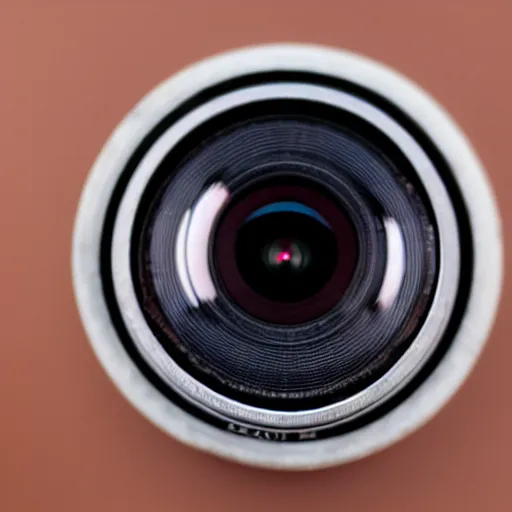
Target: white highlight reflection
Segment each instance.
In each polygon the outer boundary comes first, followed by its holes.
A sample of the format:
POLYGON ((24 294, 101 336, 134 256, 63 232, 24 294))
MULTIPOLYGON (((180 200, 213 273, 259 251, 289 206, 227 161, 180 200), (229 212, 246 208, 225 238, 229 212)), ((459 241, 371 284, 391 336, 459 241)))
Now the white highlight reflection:
POLYGON ((221 183, 216 183, 204 192, 192 210, 187 210, 181 219, 176 240, 175 256, 179 278, 184 291, 192 306, 197 307, 200 302, 216 300, 217 292, 209 269, 209 245, 211 234, 215 220, 229 197, 229 190, 221 183))
POLYGON ((387 248, 387 260, 386 267, 382 284, 377 300, 377 305, 382 309, 386 309, 391 306, 398 294, 403 281, 405 269, 405 253, 404 242, 401 229, 396 221, 390 218, 384 219, 387 248))
POLYGON ((186 258, 186 240, 191 214, 190 209, 185 212, 179 224, 176 241, 175 252, 175 258, 178 274, 183 290, 191 305, 195 307, 199 305, 197 298, 195 294, 188 274, 186 258))

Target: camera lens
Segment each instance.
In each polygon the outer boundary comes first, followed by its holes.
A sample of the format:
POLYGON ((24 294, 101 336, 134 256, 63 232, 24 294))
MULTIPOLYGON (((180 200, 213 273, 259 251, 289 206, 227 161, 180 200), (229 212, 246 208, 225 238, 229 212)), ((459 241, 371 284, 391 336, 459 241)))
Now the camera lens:
POLYGON ((298 99, 278 99, 245 103, 209 118, 163 158, 143 193, 137 213, 131 242, 137 299, 147 322, 167 356, 189 375, 217 393, 245 405, 280 411, 298 411, 330 406, 363 391, 381 378, 401 357, 413 341, 433 299, 438 270, 438 239, 431 204, 411 165, 391 140, 366 121, 326 104, 313 105, 298 99))
POLYGON ((408 81, 376 63, 342 51, 298 45, 280 45, 242 50, 207 60, 168 80, 142 101, 118 128, 99 156, 82 197, 74 235, 73 274, 79 309, 93 346, 108 373, 133 404, 160 427, 183 441, 235 460, 267 467, 314 468, 353 460, 392 443, 430 418, 452 395, 470 371, 486 339, 498 302, 503 262, 498 216, 485 174, 463 135, 432 99, 408 81))
POLYGON ((262 320, 277 323, 303 323, 328 312, 341 298, 353 276, 357 258, 357 239, 352 224, 326 190, 317 190, 297 185, 300 179, 288 178, 288 180, 267 180, 240 194, 232 202, 220 221, 214 244, 215 265, 219 273, 219 280, 233 299, 249 313, 262 320))

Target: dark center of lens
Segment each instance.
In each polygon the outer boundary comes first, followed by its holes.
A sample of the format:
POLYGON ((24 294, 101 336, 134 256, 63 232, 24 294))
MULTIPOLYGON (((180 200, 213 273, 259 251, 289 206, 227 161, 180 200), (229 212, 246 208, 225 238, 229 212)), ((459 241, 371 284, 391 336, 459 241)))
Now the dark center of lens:
POLYGON ((307 266, 310 260, 310 252, 309 247, 299 241, 279 240, 264 248, 262 256, 266 265, 271 272, 278 271, 282 276, 284 272, 289 273, 298 273, 303 271, 307 266))
POLYGON ((329 279, 335 268, 337 256, 336 240, 327 222, 312 208, 297 202, 276 202, 265 206, 252 213, 242 225, 236 237, 236 263, 244 280, 255 292, 264 297, 277 302, 300 302, 319 292, 329 279))
POLYGON ((351 222, 341 207, 328 191, 313 181, 287 176, 255 184, 233 198, 219 222, 214 243, 214 273, 222 284, 228 298, 253 316, 267 322, 283 324, 305 323, 328 312, 340 301, 352 279, 357 261, 357 237, 351 222))

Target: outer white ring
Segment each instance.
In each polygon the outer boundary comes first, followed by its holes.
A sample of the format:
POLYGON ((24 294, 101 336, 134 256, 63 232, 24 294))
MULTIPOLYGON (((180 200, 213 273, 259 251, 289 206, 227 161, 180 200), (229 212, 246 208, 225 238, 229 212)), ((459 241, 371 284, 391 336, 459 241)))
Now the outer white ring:
POLYGON ((283 44, 246 48, 207 59, 188 68, 159 85, 133 109, 112 134, 95 162, 81 198, 75 226, 73 245, 73 280, 80 314, 95 353, 105 370, 125 397, 154 424, 183 442, 238 462, 267 467, 296 469, 325 467, 360 458, 395 442, 428 421, 454 394, 472 369, 485 342, 495 317, 502 283, 503 261, 500 221, 493 194, 481 165, 466 138, 448 114, 425 92, 402 76, 378 63, 351 53, 318 46, 283 44), (463 320, 450 349, 435 370, 413 394, 389 413, 367 426, 339 437, 303 443, 272 443, 233 435, 202 422, 171 403, 152 386, 127 355, 111 322, 102 292, 99 263, 101 229, 111 194, 121 171, 134 150, 144 137, 167 113, 162 107, 172 98, 176 106, 206 87, 243 74, 274 70, 306 71, 333 76, 356 83, 387 98, 413 119, 430 137, 449 163, 467 204, 474 242, 474 281, 463 320))
POLYGON ((443 183, 431 161, 413 137, 388 115, 367 102, 346 93, 315 85, 294 83, 290 84, 266 84, 237 90, 215 98, 199 106, 172 125, 150 148, 134 172, 121 200, 114 228, 112 243, 112 275, 117 299, 122 316, 131 337, 141 354, 149 364, 171 388, 198 405, 239 422, 276 428, 305 429, 349 420, 367 411, 397 392, 413 378, 437 346, 447 325, 456 299, 460 265, 459 241, 457 223, 451 202, 443 183), (400 359, 385 375, 362 391, 340 402, 312 410, 287 412, 262 409, 237 402, 210 389, 186 372, 170 358, 147 324, 135 293, 130 260, 130 248, 134 221, 138 205, 149 180, 162 160, 180 140, 211 117, 241 105, 255 101, 278 98, 301 99, 320 102, 352 113, 365 120, 389 136, 415 168, 430 199, 438 227, 440 243, 440 276, 434 299, 423 326, 410 347, 400 359))

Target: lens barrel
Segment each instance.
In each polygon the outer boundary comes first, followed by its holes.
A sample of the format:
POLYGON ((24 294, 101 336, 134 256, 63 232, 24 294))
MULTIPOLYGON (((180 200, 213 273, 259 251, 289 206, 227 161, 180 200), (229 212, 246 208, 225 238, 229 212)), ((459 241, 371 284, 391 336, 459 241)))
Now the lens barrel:
POLYGON ((484 171, 464 136, 438 105, 416 86, 379 64, 346 52, 302 45, 270 45, 231 52, 197 64, 158 87, 121 124, 99 156, 83 194, 75 228, 73 255, 74 283, 80 312, 98 357, 126 397, 150 419, 179 439, 223 456, 255 465, 295 468, 320 467, 358 458, 393 442, 431 417, 458 387, 472 367, 492 325, 501 286, 502 257, 498 215, 484 171))

